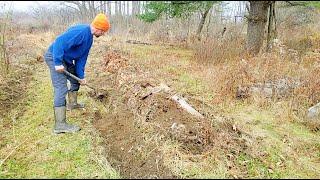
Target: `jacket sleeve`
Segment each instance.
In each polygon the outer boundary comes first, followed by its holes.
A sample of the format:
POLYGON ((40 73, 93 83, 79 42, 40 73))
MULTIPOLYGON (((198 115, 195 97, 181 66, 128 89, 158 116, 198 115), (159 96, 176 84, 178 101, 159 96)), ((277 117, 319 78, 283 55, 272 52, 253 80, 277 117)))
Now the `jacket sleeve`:
POLYGON ((81 45, 83 42, 84 38, 82 34, 80 33, 76 33, 69 31, 68 33, 68 31, 58 37, 57 38, 53 46, 53 59, 55 66, 62 65, 64 53, 66 51, 72 47, 81 45))
POLYGON ((81 58, 76 61, 75 62, 75 69, 76 73, 80 79, 84 79, 85 75, 85 67, 87 60, 89 52, 89 50, 87 50, 81 58))

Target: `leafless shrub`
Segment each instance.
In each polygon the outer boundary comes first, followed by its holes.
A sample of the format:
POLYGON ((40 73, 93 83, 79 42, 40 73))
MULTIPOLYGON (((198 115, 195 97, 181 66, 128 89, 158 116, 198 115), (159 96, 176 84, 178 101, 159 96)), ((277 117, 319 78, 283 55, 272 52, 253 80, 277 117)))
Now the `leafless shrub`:
POLYGON ((196 42, 193 47, 194 51, 194 59, 199 62, 205 64, 216 64, 228 62, 240 59, 244 55, 245 41, 245 37, 242 35, 235 29, 233 29, 226 33, 225 36, 222 36, 214 38, 208 38, 204 41, 196 42))

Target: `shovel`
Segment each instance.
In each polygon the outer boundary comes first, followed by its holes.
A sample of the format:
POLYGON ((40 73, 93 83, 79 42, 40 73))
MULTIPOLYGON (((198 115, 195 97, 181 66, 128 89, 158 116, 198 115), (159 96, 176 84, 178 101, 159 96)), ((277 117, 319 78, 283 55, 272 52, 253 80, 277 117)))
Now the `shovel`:
MULTIPOLYGON (((99 91, 95 88, 86 83, 85 86, 86 86, 94 91, 94 96, 101 100, 106 97, 107 93, 105 92, 97 92, 99 91)), ((79 82, 81 81, 81 79, 74 75, 64 69, 63 72, 67 75, 71 77, 79 82)))

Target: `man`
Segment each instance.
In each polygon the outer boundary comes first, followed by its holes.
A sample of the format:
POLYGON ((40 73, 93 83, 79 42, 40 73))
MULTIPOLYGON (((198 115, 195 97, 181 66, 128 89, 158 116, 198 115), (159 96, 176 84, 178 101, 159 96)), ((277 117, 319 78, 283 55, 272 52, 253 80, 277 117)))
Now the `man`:
POLYGON ((70 109, 83 108, 85 105, 77 103, 77 95, 80 85, 85 85, 86 83, 84 70, 89 52, 93 42, 93 35, 97 37, 101 36, 110 29, 110 24, 105 14, 98 14, 89 26, 89 24, 82 24, 73 26, 55 39, 48 49, 45 55, 45 60, 50 70, 51 78, 54 89, 54 110, 55 124, 53 132, 56 133, 63 133, 76 132, 80 130, 79 126, 68 124, 66 121, 66 106, 70 109), (64 70, 68 71, 81 79, 81 81, 79 82, 64 74, 64 70), (71 86, 68 90, 67 83, 67 78, 70 82, 71 86), (68 105, 66 105, 66 94, 68 94, 68 105))

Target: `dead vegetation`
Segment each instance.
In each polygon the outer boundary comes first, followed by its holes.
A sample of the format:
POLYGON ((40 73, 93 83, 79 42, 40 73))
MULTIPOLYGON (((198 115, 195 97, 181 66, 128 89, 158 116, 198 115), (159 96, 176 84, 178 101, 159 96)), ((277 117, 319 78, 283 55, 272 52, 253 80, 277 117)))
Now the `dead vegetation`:
MULTIPOLYGON (((114 167, 119 167, 119 171, 128 178, 150 178, 154 177, 161 178, 174 178, 178 174, 172 174, 168 168, 163 162, 163 156, 160 148, 169 140, 181 144, 179 151, 182 153, 196 156, 210 153, 213 149, 222 150, 227 154, 232 154, 236 156, 247 149, 245 142, 242 138, 243 134, 232 123, 232 121, 222 120, 212 124, 213 120, 209 110, 200 112, 206 115, 204 119, 195 116, 189 113, 170 98, 171 94, 164 91, 158 91, 150 94, 150 88, 157 86, 157 79, 152 79, 148 80, 147 76, 148 72, 140 70, 139 67, 134 67, 127 64, 126 59, 116 51, 111 51, 107 53, 108 63, 102 61, 105 71, 113 73, 114 78, 104 83, 111 85, 116 89, 104 102, 109 112, 104 116, 97 112, 96 116, 95 127, 100 130, 105 138, 107 148, 109 151, 110 160, 114 167)), ((195 107, 199 107, 199 102, 193 101, 195 107)))
MULTIPOLYGON (((219 174, 215 168, 222 166, 227 167, 225 177, 241 178, 246 177, 254 177, 250 163, 255 164, 266 171, 256 173, 257 177, 277 177, 277 173, 286 171, 286 159, 298 157, 284 157, 280 154, 276 162, 267 159, 276 155, 263 148, 271 146, 263 130, 259 132, 246 127, 249 122, 254 124, 258 122, 251 122, 250 119, 244 120, 233 115, 225 115, 239 102, 246 104, 254 104, 262 111, 288 104, 284 112, 276 111, 276 115, 287 123, 296 122, 303 122, 306 108, 319 100, 317 96, 317 61, 319 54, 313 52, 301 56, 281 42, 275 41, 271 53, 262 53, 255 57, 251 57, 244 54, 236 47, 241 43, 239 39, 226 36, 217 43, 211 43, 209 47, 206 41, 198 47, 193 48, 195 58, 182 59, 193 53, 186 53, 182 54, 169 46, 160 47, 156 45, 148 46, 141 44, 126 45, 122 44, 113 44, 100 63, 92 64, 97 71, 97 77, 105 80, 100 86, 114 87, 113 93, 102 102, 108 110, 106 114, 98 114, 95 125, 103 134, 112 164, 126 177, 153 178, 195 177, 180 169, 189 169, 196 168, 199 174, 203 168, 208 170, 213 167, 212 172, 219 174), (171 99, 172 94, 156 89, 164 82, 176 92, 180 92, 187 102, 206 118, 198 118, 187 112, 171 99), (214 94, 211 100, 200 95, 198 88, 206 88, 214 94), (205 86, 198 86, 197 82, 190 79, 184 72, 193 73, 205 86), (180 78, 189 84, 188 89, 181 89, 176 81, 180 78), (213 158, 217 165, 208 165, 213 158), (192 90, 191 86, 195 85, 196 89, 192 90), (161 50, 161 55, 156 54, 161 50), (228 105, 228 110, 223 109, 228 105), (203 60, 198 64, 198 60, 203 60)), ((284 143, 289 143, 287 135, 282 135, 284 143)), ((312 49, 318 49, 316 41, 312 49)), ((98 80, 93 80, 99 85, 98 80)), ((115 43, 110 41, 105 43, 115 43)))
MULTIPOLYGON (((200 177, 247 178, 318 177, 319 171, 318 155, 319 143, 317 143, 319 122, 304 120, 307 108, 319 102, 319 75, 320 43, 318 23, 315 21, 307 27, 298 27, 296 22, 279 29, 279 38, 274 41, 270 52, 263 51, 253 58, 245 53, 245 30, 241 24, 228 24, 222 34, 220 28, 214 29, 213 34, 202 41, 198 41, 189 31, 178 34, 179 28, 169 30, 158 21, 153 29, 149 25, 144 28, 130 27, 126 30, 121 26, 121 32, 97 40, 94 45, 87 70, 89 83, 103 93, 88 92, 82 95, 88 95, 104 106, 104 112, 96 109, 81 114, 93 119, 93 123, 104 139, 103 145, 109 162, 125 178, 189 178, 200 177), (196 112, 196 116, 186 110, 171 97, 175 95, 188 103, 196 112), (316 131, 305 130, 304 126, 316 131)), ((53 39, 52 33, 42 33, 43 37, 31 33, 38 32, 33 30, 27 35, 23 34, 8 42, 7 47, 10 52, 15 71, 7 76, 0 75, 0 103, 4 108, 0 108, 0 114, 4 114, 19 103, 18 99, 24 98, 21 91, 25 89, 36 64, 43 62, 42 51, 53 39)))
POLYGON ((212 68, 202 72, 204 77, 209 77, 208 82, 217 82, 211 87, 217 95, 212 102, 220 103, 231 102, 237 99, 244 99, 248 102, 255 102, 263 106, 268 106, 276 102, 288 100, 291 105, 291 113, 297 115, 300 119, 304 119, 306 109, 319 102, 318 91, 319 82, 315 79, 318 77, 318 62, 320 55, 318 51, 319 47, 319 32, 315 29, 318 24, 316 19, 313 23, 307 24, 305 29, 296 25, 294 30, 290 30, 285 26, 280 29, 279 37, 285 41, 275 39, 272 45, 272 49, 270 53, 262 52, 256 57, 251 57, 245 54, 238 46, 243 47, 241 42, 242 36, 237 30, 226 33, 225 36, 215 43, 209 42, 203 42, 198 48, 194 48, 195 52, 195 56, 194 60, 212 68), (210 76, 214 72, 219 76, 210 76), (237 34, 236 38, 232 38, 234 34, 237 34))
POLYGON ((17 107, 20 103, 25 104, 25 102, 19 102, 19 99, 23 99, 25 90, 28 88, 28 85, 31 80, 31 76, 35 69, 34 65, 39 63, 43 63, 43 55, 46 44, 49 39, 40 38, 35 35, 20 35, 10 41, 6 42, 7 53, 10 54, 10 65, 8 73, 5 75, 3 70, 0 74, 1 79, 0 84, 0 92, 1 90, 0 99, 0 103, 3 108, 0 109, 0 115, 5 116, 12 108, 17 107))

